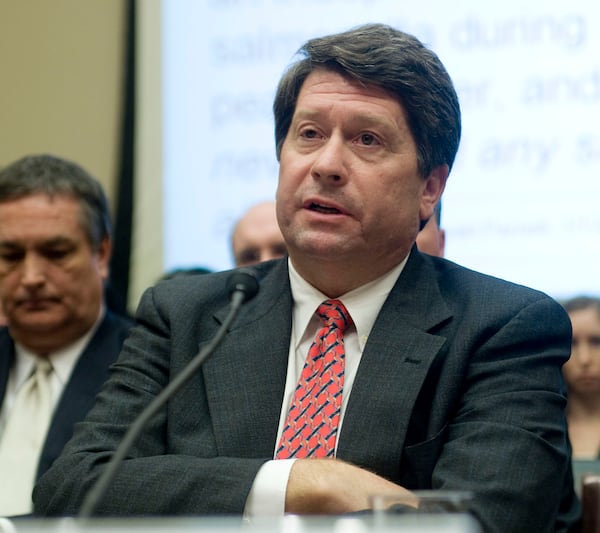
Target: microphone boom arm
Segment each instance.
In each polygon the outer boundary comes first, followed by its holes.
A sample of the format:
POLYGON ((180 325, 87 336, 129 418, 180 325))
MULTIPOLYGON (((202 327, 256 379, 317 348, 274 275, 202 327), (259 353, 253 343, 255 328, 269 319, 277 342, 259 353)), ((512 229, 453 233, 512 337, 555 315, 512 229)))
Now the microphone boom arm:
POLYGON ((131 424, 100 477, 86 496, 78 515, 79 519, 86 519, 92 516, 98 503, 100 502, 113 478, 131 447, 148 422, 163 406, 173 394, 189 380, 221 342, 243 303, 255 294, 249 296, 243 288, 236 286, 231 295, 231 307, 228 314, 216 334, 211 340, 188 364, 150 403, 131 424))

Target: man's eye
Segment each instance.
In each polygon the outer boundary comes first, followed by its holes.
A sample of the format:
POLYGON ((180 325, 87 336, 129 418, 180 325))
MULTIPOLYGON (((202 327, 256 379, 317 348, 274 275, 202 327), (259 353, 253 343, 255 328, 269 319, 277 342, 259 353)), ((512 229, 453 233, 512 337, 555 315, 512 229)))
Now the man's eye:
POLYGON ((17 262, 18 261, 22 259, 23 256, 24 255, 16 252, 5 252, 0 254, 0 260, 4 262, 11 263, 17 262))
POLYGON ((53 249, 45 251, 45 255, 46 257, 51 260, 57 260, 61 259, 65 257, 69 254, 69 250, 61 249, 53 249))
POLYGON ((254 249, 247 249, 249 250, 244 250, 239 254, 238 261, 239 264, 244 264, 257 262, 259 259, 259 254, 258 250, 254 249))
POLYGON ((368 146, 372 145, 377 144, 377 139, 373 134, 367 133, 363 133, 365 134, 361 134, 360 139, 362 143, 363 144, 368 146))
POLYGON ((273 248, 273 253, 277 255, 285 255, 287 252, 287 248, 285 244, 283 243, 278 245, 273 248))
POLYGON ((598 336, 591 336, 589 340, 590 345, 591 345, 596 348, 600 347, 600 337, 598 336))
POLYGON ((301 136, 310 139, 312 139, 317 137, 317 131, 313 129, 305 129, 301 131, 301 136))

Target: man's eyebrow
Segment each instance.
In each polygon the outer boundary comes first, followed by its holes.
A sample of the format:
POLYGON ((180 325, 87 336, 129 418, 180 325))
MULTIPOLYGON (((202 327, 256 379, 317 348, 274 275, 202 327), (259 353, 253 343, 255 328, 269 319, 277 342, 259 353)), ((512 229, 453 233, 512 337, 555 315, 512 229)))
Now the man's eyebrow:
MULTIPOLYGON (((71 238, 66 236, 56 236, 58 237, 53 237, 35 244, 36 247, 46 247, 68 245, 73 245, 75 241, 71 238)), ((5 239, 4 240, 0 239, 0 247, 7 248, 19 248, 23 247, 21 243, 17 240, 5 239)))
MULTIPOLYGON (((355 112, 346 119, 351 124, 355 124, 361 126, 376 126, 384 128, 393 128, 396 126, 396 122, 388 116, 366 112, 355 112)), ((325 111, 309 109, 298 109, 294 115, 294 121, 299 120, 315 120, 326 114, 325 111)))
POLYGON ((398 125, 396 121, 389 116, 380 114, 370 113, 358 113, 349 117, 348 121, 352 124, 353 123, 377 126, 384 128, 392 128, 396 129, 398 125))
POLYGON ((322 112, 318 110, 306 109, 297 109, 293 116, 293 120, 302 119, 315 119, 322 115, 322 112))
POLYGON ((46 240, 41 243, 44 246, 51 246, 62 245, 66 244, 70 245, 74 243, 74 241, 72 238, 65 236, 57 236, 46 240))

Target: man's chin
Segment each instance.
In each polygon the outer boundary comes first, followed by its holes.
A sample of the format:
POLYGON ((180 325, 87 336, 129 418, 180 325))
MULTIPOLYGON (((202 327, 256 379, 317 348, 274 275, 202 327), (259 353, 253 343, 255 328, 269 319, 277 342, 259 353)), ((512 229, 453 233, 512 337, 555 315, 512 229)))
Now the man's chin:
POLYGON ((342 256, 352 252, 352 245, 350 238, 346 238, 340 235, 323 234, 301 239, 297 244, 296 248, 301 255, 306 256, 311 256, 324 261, 337 260, 342 256))
POLYGON ((31 333, 46 333, 61 327, 64 327, 65 321, 54 314, 42 311, 35 312, 31 312, 12 318, 9 323, 12 328, 31 333))

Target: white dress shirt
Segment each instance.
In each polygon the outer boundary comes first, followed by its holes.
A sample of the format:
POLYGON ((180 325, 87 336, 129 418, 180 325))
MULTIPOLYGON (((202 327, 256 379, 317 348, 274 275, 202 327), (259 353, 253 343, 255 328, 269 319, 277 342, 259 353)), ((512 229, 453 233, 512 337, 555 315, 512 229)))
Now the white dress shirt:
MULTIPOLYGON (((91 339, 97 329, 104 314, 104 309, 102 309, 100 315, 91 329, 83 336, 68 346, 51 353, 47 356, 52 366, 52 371, 50 375, 52 400, 53 408, 55 408, 64 388, 70 377, 79 357, 91 339)), ((0 439, 9 414, 19 389, 31 375, 34 370, 35 362, 37 355, 32 352, 19 343, 15 343, 15 361, 10 371, 5 394, 2 403, 2 408, 0 412, 0 439)))
MULTIPOLYGON (((408 260, 408 255, 403 262, 381 277, 337 298, 342 301, 355 324, 344 332, 345 360, 344 383, 338 435, 340 430, 348 401, 364 348, 374 323, 380 310, 408 260)), ((322 325, 316 311, 319 305, 328 298, 304 280, 298 273, 288 258, 290 281, 293 302, 292 325, 286 382, 274 454, 279 442, 297 382, 301 373, 310 347, 318 331, 322 325)), ((270 460, 260 468, 246 502, 244 516, 248 518, 264 516, 283 516, 285 504, 285 493, 290 471, 295 459, 270 460)))

